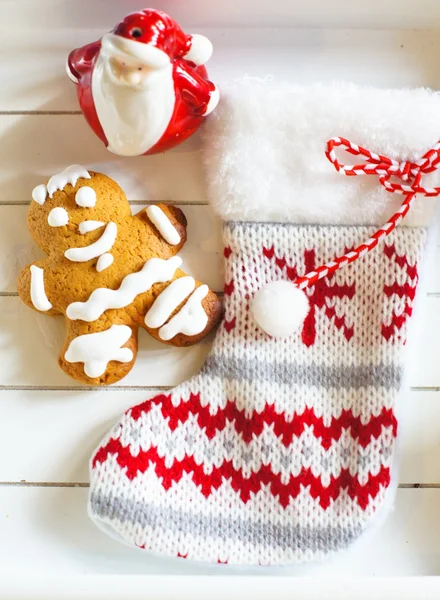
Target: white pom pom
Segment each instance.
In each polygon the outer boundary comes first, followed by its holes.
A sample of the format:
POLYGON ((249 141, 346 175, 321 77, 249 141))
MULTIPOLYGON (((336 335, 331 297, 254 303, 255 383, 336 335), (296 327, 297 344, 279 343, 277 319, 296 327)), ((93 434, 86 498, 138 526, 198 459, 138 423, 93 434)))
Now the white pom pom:
POLYGON ((268 284, 257 292, 253 300, 252 307, 252 312, 255 320, 262 330, 273 337, 280 338, 287 338, 297 331, 302 326, 310 308, 308 297, 304 292, 292 283, 284 280, 281 280, 268 284))
POLYGON ((193 62, 198 66, 204 65, 211 57, 213 52, 213 46, 209 39, 202 35, 198 34, 193 34, 191 37, 191 47, 187 54, 184 57, 185 59, 193 62))

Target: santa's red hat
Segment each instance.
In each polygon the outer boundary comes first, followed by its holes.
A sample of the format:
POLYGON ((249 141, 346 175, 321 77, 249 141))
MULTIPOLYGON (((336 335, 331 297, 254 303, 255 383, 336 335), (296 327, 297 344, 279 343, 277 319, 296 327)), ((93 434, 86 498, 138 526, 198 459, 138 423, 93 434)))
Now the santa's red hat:
MULTIPOLYGON (((128 15, 116 26, 113 33, 124 38, 138 42, 165 52, 172 59, 183 58, 192 62, 197 65, 204 65, 212 55, 212 44, 206 37, 198 34, 191 35, 185 34, 176 22, 164 12, 152 9, 145 9, 128 15)), ((138 49, 141 54, 142 46, 138 49)))

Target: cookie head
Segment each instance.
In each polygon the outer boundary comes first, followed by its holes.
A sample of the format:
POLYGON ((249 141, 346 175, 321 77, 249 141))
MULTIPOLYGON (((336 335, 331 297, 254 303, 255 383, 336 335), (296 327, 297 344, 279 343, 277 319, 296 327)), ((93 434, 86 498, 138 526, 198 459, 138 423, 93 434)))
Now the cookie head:
POLYGON ((112 180, 105 175, 88 171, 80 165, 72 165, 60 173, 51 177, 47 183, 39 185, 32 191, 32 200, 28 213, 28 226, 33 237, 42 250, 50 255, 56 252, 64 253, 70 248, 83 248, 104 236, 111 238, 113 224, 131 215, 130 206, 122 189, 112 180))

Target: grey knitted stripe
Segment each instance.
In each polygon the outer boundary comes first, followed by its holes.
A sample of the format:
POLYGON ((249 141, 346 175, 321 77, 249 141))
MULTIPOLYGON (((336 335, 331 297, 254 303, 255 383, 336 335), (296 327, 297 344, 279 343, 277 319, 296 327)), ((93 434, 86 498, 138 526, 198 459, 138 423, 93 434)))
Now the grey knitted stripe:
POLYGON ((399 389, 401 384, 402 376, 402 368, 398 366, 378 365, 343 366, 332 366, 313 364, 306 365, 289 362, 267 362, 256 359, 236 358, 210 354, 201 370, 202 375, 231 380, 268 382, 281 384, 311 386, 342 389, 358 389, 364 387, 399 389))
POLYGON ((103 495, 98 492, 92 492, 90 498, 90 510, 93 518, 116 520, 143 528, 149 527, 153 530, 169 531, 176 535, 188 535, 194 538, 199 537, 204 539, 208 537, 225 542, 230 541, 279 549, 304 552, 310 550, 314 553, 329 552, 346 547, 359 536, 362 530, 361 523, 349 529, 338 526, 321 528, 308 526, 271 524, 266 520, 253 521, 241 518, 232 518, 230 514, 214 516, 199 514, 185 510, 145 503, 127 498, 121 498, 103 495))

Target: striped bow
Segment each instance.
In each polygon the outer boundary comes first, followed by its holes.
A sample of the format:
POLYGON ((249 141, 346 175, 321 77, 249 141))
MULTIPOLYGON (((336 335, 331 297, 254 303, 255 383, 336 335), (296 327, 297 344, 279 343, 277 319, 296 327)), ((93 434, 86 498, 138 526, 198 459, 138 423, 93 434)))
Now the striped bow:
POLYGON ((420 159, 414 162, 407 161, 399 162, 388 157, 377 154, 350 142, 346 138, 334 137, 327 142, 326 156, 338 172, 348 176, 377 175, 380 182, 387 191, 404 195, 404 199, 400 207, 389 220, 368 239, 352 251, 340 256, 297 279, 294 283, 299 289, 304 289, 314 284, 318 280, 331 274, 343 267, 353 262, 373 249, 400 224, 409 211, 416 194, 421 194, 431 197, 440 195, 440 187, 425 188, 421 184, 422 176, 436 171, 440 162, 440 141, 420 159), (344 165, 337 159, 335 149, 339 147, 352 155, 365 157, 366 163, 357 165, 344 165), (390 180, 394 177, 399 179, 405 183, 397 183, 390 180))
POLYGON ((344 138, 336 137, 328 141, 326 155, 337 171, 349 176, 370 175, 378 175, 380 183, 390 192, 402 194, 423 194, 427 196, 436 196, 440 194, 440 188, 426 188, 421 185, 422 176, 433 172, 437 169, 440 162, 440 141, 420 159, 414 162, 407 161, 399 162, 388 157, 377 154, 355 144, 344 138), (353 155, 365 157, 366 163, 357 165, 345 165, 340 163, 336 156, 335 149, 341 147, 347 152, 353 155), (409 184, 394 183, 390 181, 393 176, 405 182, 412 182, 409 184))

